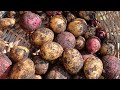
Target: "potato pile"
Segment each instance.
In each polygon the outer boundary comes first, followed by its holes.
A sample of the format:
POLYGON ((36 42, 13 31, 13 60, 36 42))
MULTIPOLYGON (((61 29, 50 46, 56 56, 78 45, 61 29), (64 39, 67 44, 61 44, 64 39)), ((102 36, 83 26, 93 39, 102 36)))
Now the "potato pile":
POLYGON ((112 40, 108 38, 107 33, 107 32, 104 27, 101 26, 100 22, 96 20, 95 13, 94 11, 59 11, 8 11, 6 15, 2 18, 0 20, 0 27, 1 29, 8 28, 15 28, 15 24, 19 24, 21 29, 29 35, 30 42, 31 44, 31 49, 26 46, 18 45, 14 45, 6 55, 2 52, 3 48, 5 45, 4 40, 0 39, 0 78, 3 79, 119 79, 120 77, 120 62, 118 58, 116 56, 116 45, 112 40))

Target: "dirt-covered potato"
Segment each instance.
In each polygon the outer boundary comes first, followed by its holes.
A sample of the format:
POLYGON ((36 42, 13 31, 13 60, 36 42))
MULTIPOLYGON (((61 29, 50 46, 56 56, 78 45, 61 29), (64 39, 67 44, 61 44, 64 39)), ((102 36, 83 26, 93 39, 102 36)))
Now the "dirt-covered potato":
POLYGON ((67 30, 71 32, 75 37, 77 37, 83 34, 87 29, 87 24, 85 20, 80 18, 78 18, 68 24, 67 30))
POLYGON ((47 79, 70 79, 70 75, 68 74, 66 70, 64 70, 64 68, 60 66, 55 66, 47 73, 46 78, 47 79))
POLYGON ((38 47, 39 47, 46 42, 51 41, 53 41, 54 37, 54 35, 53 31, 48 28, 43 28, 45 27, 41 28, 40 28, 36 30, 36 31, 32 33, 31 38, 31 40, 32 44, 33 44, 38 47))
POLYGON ((76 37, 76 43, 75 48, 78 50, 80 50, 84 48, 85 46, 85 38, 81 36, 80 35, 77 39, 76 37))
POLYGON ((66 23, 67 25, 65 18, 64 18, 60 15, 57 15, 53 16, 50 20, 50 26, 52 30, 56 33, 60 33, 65 31, 66 29, 66 23))
POLYGON ((71 74, 77 74, 83 66, 83 59, 81 55, 77 49, 69 48, 70 49, 65 49, 65 51, 63 53, 63 64, 66 70, 71 74))
POLYGON ((104 70, 104 74, 105 78, 110 79, 120 79, 120 61, 117 57, 110 55, 105 55, 107 56, 102 57, 103 66, 104 70))
POLYGON ((116 54, 116 50, 115 45, 114 45, 111 43, 102 43, 100 50, 100 54, 103 56, 108 55, 115 55, 116 54))
POLYGON ((90 20, 95 18, 95 13, 92 11, 79 11, 79 15, 80 17, 85 19, 86 20, 90 20))
POLYGON ((35 72, 37 75, 41 75, 46 73, 48 69, 49 65, 49 62, 43 59, 39 56, 35 56, 33 60, 35 67, 35 72))
POLYGON ((24 58, 28 57, 29 53, 29 49, 23 46, 13 46, 15 47, 11 48, 10 53, 10 58, 15 62, 17 62, 24 58))
POLYGON ((19 61, 20 62, 15 63, 11 71, 10 75, 10 79, 31 79, 35 74, 35 68, 34 64, 32 60, 28 58, 25 58, 19 61))
POLYGON ((101 76, 103 69, 103 64, 101 60, 99 58, 95 57, 88 57, 84 64, 84 72, 87 79, 97 79, 101 76))
POLYGON ((84 34, 85 39, 87 39, 93 36, 95 36, 96 32, 96 28, 94 27, 88 26, 88 29, 87 30, 84 34))
POLYGON ((12 63, 10 59, 4 54, 0 54, 0 79, 6 79, 7 78, 11 68, 12 63))
POLYGON ((74 48, 75 46, 76 41, 74 35, 72 33, 68 32, 63 32, 59 34, 58 34, 56 38, 56 42, 60 44, 64 49, 67 48, 74 48))
POLYGON ((48 42, 44 43, 41 47, 40 50, 41 51, 40 54, 41 55, 43 59, 50 61, 55 60, 61 56, 63 52, 63 49, 61 45, 55 42, 48 42))
POLYGON ((41 79, 43 78, 39 75, 34 75, 33 79, 41 79))
POLYGON ((5 28, 9 26, 13 26, 15 23, 16 22, 14 18, 1 18, 0 21, 0 28, 5 28))
POLYGON ((89 54, 88 52, 81 52, 82 58, 83 56, 83 59, 84 62, 88 59, 86 58, 93 57, 95 56, 93 54, 89 54))

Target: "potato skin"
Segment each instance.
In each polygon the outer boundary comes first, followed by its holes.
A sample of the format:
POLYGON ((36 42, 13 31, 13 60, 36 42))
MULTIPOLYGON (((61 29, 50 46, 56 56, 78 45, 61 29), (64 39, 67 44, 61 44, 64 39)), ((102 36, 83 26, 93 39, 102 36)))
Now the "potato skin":
POLYGON ((100 54, 103 56, 108 55, 116 55, 116 49, 115 51, 116 48, 114 47, 116 46, 111 43, 102 43, 100 50, 100 54))
POLYGON ((1 19, 0 20, 0 28, 5 28, 9 26, 13 26, 15 23, 16 22, 14 18, 3 18, 1 19))
POLYGON ((23 14, 20 19, 20 24, 22 28, 29 32, 31 32, 35 30, 36 29, 41 25, 42 21, 39 15, 36 14, 31 12, 32 11, 28 11, 24 13, 23 14))
POLYGON ((9 71, 10 73, 12 63, 10 59, 4 54, 0 54, 0 79, 6 79, 8 77, 9 71))
POLYGON ((54 35, 53 31, 48 28, 43 28, 45 27, 41 28, 40 28, 36 30, 36 31, 32 33, 31 38, 31 40, 32 44, 38 47, 39 47, 46 42, 51 41, 53 41, 54 37, 54 35))
POLYGON ((55 66, 47 73, 46 78, 47 79, 70 79, 70 75, 68 74, 66 70, 64 70, 64 68, 60 66, 55 66))
POLYGON ((3 39, 0 38, 0 52, 3 52, 6 46, 6 45, 3 39))
POLYGON ((77 49, 69 48, 70 49, 65 49, 65 51, 63 53, 63 64, 67 71, 71 74, 77 74, 83 66, 83 59, 81 55, 77 49))
POLYGON ((94 36, 92 37, 90 37, 86 42, 86 48, 89 53, 93 54, 97 52, 98 52, 101 47, 101 42, 99 38, 94 36))
POLYGON ((39 75, 34 75, 33 79, 41 79, 43 78, 39 75))
POLYGON ((104 73, 105 78, 110 79, 120 79, 120 62, 118 58, 114 56, 110 55, 107 55, 102 57, 103 67, 105 72, 104 73))
POLYGON ((10 75, 10 79, 31 79, 35 74, 35 68, 34 64, 32 60, 28 58, 25 58, 15 64, 12 69, 10 75))
POLYGON ((40 49, 41 52, 40 53, 41 57, 46 60, 50 61, 55 60, 61 56, 63 52, 63 49, 61 45, 55 42, 47 42, 43 44, 40 49))
POLYGON ((60 33, 65 31, 66 29, 66 24, 67 24, 65 19, 60 15, 57 15, 53 16, 50 20, 50 26, 52 30, 56 33, 60 33))
POLYGON ((71 32, 75 37, 77 37, 83 34, 87 29, 87 24, 85 20, 80 18, 78 18, 68 24, 68 26, 67 30, 71 32))
POLYGON ((46 73, 48 69, 49 65, 49 62, 43 59, 39 56, 35 56, 33 60, 35 67, 35 72, 37 75, 41 75, 46 73))
POLYGON ((91 57, 87 58, 87 59, 84 64, 84 72, 87 79, 97 79, 101 76, 103 69, 103 63, 102 62, 99 58, 95 57, 91 57))
POLYGON ((75 46, 76 41, 74 35, 72 33, 68 32, 64 31, 66 32, 63 32, 57 35, 56 40, 56 42, 60 44, 64 49, 67 48, 74 48, 75 46))
POLYGON ((14 46, 10 51, 10 58, 15 62, 17 62, 24 58, 27 58, 29 54, 29 49, 23 46, 14 46))
POLYGON ((81 36, 80 36, 76 39, 76 43, 75 48, 78 50, 80 50, 84 48, 85 46, 85 38, 81 36))

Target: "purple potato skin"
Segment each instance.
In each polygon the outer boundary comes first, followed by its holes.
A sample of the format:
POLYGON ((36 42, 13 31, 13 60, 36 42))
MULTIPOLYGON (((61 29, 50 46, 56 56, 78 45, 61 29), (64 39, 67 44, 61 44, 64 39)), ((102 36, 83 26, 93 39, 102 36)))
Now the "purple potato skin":
POLYGON ((74 48, 75 46, 76 41, 74 35, 72 33, 65 31, 67 32, 63 32, 57 35, 56 39, 56 43, 57 41, 64 49, 67 48, 74 48))
POLYGON ((119 79, 120 77, 120 62, 118 58, 114 56, 110 55, 105 55, 107 56, 102 57, 103 67, 105 72, 104 73, 105 78, 112 79, 119 79))

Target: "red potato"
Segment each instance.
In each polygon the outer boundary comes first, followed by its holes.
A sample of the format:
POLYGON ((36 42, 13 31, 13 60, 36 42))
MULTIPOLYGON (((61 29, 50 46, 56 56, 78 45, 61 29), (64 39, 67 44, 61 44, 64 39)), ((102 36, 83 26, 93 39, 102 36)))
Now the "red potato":
POLYGON ((98 52, 101 47, 101 44, 100 39, 94 36, 95 37, 90 37, 86 42, 86 48, 89 53, 93 54, 97 52, 98 52))
POLYGON ((21 27, 25 29, 25 30, 29 32, 33 31, 39 27, 41 25, 42 21, 39 15, 36 14, 29 11, 27 12, 26 12, 21 16, 20 23, 21 27))
POLYGON ((7 78, 11 69, 12 62, 11 61, 5 54, 0 54, 0 79, 4 79, 7 78))

